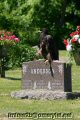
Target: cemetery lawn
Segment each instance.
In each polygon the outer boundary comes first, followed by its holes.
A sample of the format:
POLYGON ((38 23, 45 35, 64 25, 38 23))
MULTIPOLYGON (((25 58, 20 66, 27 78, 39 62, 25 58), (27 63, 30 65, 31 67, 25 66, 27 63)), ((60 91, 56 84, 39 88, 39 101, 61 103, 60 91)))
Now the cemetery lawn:
MULTIPOLYGON (((53 113, 55 112, 60 113, 58 112, 65 113, 72 113, 72 117, 74 118, 68 120, 80 120, 80 98, 72 100, 33 100, 21 99, 17 99, 11 98, 10 94, 12 91, 21 90, 21 81, 22 73, 21 68, 17 68, 19 69, 11 70, 6 71, 6 78, 4 79, 5 78, 0 78, 0 120, 8 120, 8 115, 9 112, 25 113, 28 112, 34 113, 35 112, 40 113, 38 112, 44 113, 42 112, 47 113, 53 113)), ((74 62, 73 64, 72 69, 72 90, 75 92, 80 92, 80 66, 76 66, 74 62)), ((66 51, 60 51, 60 59, 66 59, 67 55, 66 56, 66 51)), ((52 120, 50 119, 40 119, 43 120, 52 120)), ((58 119, 61 120, 65 120, 63 119, 58 119)), ((9 119, 9 120, 13 120, 11 119, 9 119)))

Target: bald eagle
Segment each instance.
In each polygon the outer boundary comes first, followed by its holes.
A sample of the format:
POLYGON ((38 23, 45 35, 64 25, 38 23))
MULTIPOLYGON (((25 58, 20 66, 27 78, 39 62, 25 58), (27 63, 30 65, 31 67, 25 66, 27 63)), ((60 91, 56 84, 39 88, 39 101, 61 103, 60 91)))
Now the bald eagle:
POLYGON ((38 45, 42 55, 46 62, 47 61, 51 63, 51 61, 56 60, 60 59, 59 58, 57 46, 56 47, 55 41, 52 36, 48 34, 48 30, 45 28, 44 27, 41 31, 39 41, 39 45, 38 45))

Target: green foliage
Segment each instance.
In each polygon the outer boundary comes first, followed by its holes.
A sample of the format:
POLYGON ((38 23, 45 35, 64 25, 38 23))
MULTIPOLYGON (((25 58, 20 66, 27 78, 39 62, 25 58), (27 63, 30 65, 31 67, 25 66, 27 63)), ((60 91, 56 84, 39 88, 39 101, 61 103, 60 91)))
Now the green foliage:
POLYGON ((38 44, 38 33, 37 33, 39 29, 45 27, 49 29, 50 33, 51 34, 53 35, 57 43, 58 47, 62 49, 64 45, 63 46, 63 41, 64 37, 67 37, 70 32, 75 29, 76 25, 77 25, 80 23, 79 20, 80 13, 79 6, 80 1, 78 0, 58 0, 1 0, 0 3, 0 28, 2 29, 6 29, 12 31, 20 38, 21 38, 21 42, 22 44, 26 44, 27 43, 31 45, 35 45, 38 44))
POLYGON ((15 66, 19 67, 22 66, 23 61, 24 62, 31 61, 35 59, 36 53, 35 49, 31 47, 28 45, 24 45, 18 44, 20 45, 11 46, 13 47, 8 47, 8 54, 6 58, 7 61, 6 62, 7 66, 10 67, 15 67, 13 66, 17 67, 15 66))
POLYGON ((45 27, 47 27, 50 31, 51 29, 53 35, 53 31, 55 35, 55 30, 56 24, 60 23, 55 20, 58 19, 59 19, 60 15, 61 0, 52 0, 48 1, 38 0, 37 1, 35 0, 31 1, 33 0, 23 0, 25 1, 17 0, 16 1, 10 0, 11 1, 7 0, 3 0, 5 1, 0 3, 3 4, 3 8, 1 8, 2 12, 2 20, 1 18, 0 21, 3 23, 0 26, 2 28, 7 29, 11 29, 15 34, 16 32, 18 36, 22 39, 22 43, 26 43, 26 42, 32 45, 34 45, 38 43, 38 36, 37 32, 40 28, 45 27), (6 19, 3 20, 3 18, 4 18, 6 19))

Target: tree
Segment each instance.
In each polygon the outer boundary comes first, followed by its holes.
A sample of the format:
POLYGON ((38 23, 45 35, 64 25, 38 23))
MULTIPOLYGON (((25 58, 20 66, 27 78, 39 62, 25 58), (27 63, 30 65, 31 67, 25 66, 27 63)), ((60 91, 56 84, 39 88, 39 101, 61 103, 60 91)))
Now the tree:
POLYGON ((45 27, 48 28, 51 34, 54 35, 55 38, 60 49, 61 48, 62 50, 63 46, 63 38, 67 36, 68 33, 75 29, 76 25, 80 24, 79 23, 80 10, 79 9, 79 0, 59 0, 1 0, 0 3, 0 12, 1 10, 0 19, 0 28, 1 28, 13 31, 14 33, 15 34, 21 38, 21 43, 24 44, 29 43, 27 44, 34 45, 38 43, 38 35, 37 31, 41 28, 45 27))

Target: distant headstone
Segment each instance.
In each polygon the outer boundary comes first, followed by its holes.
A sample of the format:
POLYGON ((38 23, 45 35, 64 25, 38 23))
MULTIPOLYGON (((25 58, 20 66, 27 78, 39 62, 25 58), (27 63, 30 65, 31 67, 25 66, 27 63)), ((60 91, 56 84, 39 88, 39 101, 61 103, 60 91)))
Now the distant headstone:
POLYGON ((46 65, 43 60, 35 60, 37 61, 24 62, 22 66, 22 89, 46 89, 56 91, 61 90, 59 91, 67 92, 71 92, 72 90, 71 72, 71 67, 70 65, 65 63, 61 61, 53 61, 51 67, 53 68, 51 69, 50 70, 50 65, 48 64, 46 65), (53 76, 52 74, 53 72, 53 76))

